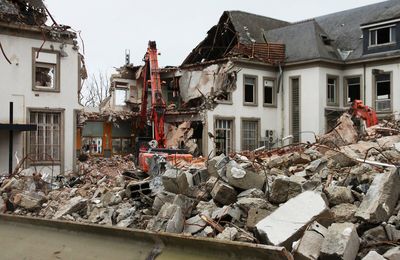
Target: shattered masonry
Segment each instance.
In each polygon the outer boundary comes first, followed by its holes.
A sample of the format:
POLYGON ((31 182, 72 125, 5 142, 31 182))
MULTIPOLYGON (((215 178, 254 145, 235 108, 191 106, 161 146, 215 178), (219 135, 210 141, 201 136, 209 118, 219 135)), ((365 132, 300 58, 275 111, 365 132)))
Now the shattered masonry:
POLYGON ((217 156, 209 159, 199 158, 190 163, 183 161, 167 166, 167 170, 161 173, 157 166, 147 175, 136 169, 130 156, 115 156, 109 159, 96 157, 81 158, 79 174, 66 175, 53 182, 45 176, 38 174, 30 175, 23 170, 8 178, 2 179, 0 209, 10 214, 34 216, 49 219, 57 219, 119 227, 145 229, 158 232, 183 233, 187 235, 254 243, 261 243, 276 246, 283 246, 301 259, 315 259, 319 257, 336 257, 343 259, 364 258, 372 249, 381 255, 397 254, 400 237, 400 208, 398 186, 400 182, 399 172, 396 168, 400 161, 400 136, 390 134, 400 129, 398 122, 386 122, 367 129, 365 136, 345 139, 343 135, 357 131, 348 115, 344 114, 339 120, 340 124, 334 136, 330 133, 319 137, 320 142, 296 145, 269 151, 247 152, 217 156), (370 163, 361 163, 364 159, 370 163))

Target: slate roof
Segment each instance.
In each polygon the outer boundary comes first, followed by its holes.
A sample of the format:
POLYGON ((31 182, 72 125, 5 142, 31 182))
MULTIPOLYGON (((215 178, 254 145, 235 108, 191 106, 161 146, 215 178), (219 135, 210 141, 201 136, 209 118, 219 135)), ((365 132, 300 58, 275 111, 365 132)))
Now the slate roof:
POLYGON ((240 11, 227 11, 227 12, 234 27, 236 32, 238 33, 240 42, 245 43, 251 43, 253 39, 255 42, 262 43, 266 43, 263 37, 263 33, 269 30, 286 26, 291 23, 285 21, 279 20, 272 18, 240 11))
POLYGON ((266 37, 269 42, 285 43, 286 49, 286 62, 292 62, 322 58, 330 60, 336 60, 340 59, 340 55, 336 49, 334 42, 330 45, 326 45, 320 35, 327 35, 314 19, 307 21, 294 24, 281 28, 271 30, 266 33, 266 37))

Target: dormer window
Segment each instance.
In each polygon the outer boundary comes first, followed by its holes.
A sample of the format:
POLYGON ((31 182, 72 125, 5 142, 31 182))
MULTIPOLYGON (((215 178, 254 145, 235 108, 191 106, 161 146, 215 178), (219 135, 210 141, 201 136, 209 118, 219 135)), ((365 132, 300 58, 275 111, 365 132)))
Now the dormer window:
POLYGON ((396 40, 395 35, 395 25, 391 25, 383 27, 370 29, 369 32, 370 35, 369 40, 370 38, 369 46, 371 47, 395 43, 396 40))

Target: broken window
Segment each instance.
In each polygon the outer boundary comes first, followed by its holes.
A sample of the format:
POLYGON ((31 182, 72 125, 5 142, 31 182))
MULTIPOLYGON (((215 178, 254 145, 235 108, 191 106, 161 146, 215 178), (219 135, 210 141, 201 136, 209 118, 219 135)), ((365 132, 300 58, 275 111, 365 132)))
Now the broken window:
POLYGON ((372 46, 394 43, 395 41, 395 28, 397 28, 393 25, 390 26, 373 29, 370 30, 370 41, 369 45, 372 46))
POLYGON ((257 120, 242 120, 242 150, 247 150, 251 151, 256 149, 257 147, 258 149, 259 133, 259 121, 257 120))
POLYGON ((247 104, 257 104, 256 99, 257 99, 256 95, 257 87, 256 82, 257 78, 253 76, 245 76, 244 81, 244 103, 247 104))
POLYGON ((327 104, 330 105, 338 105, 337 94, 337 78, 335 77, 328 77, 327 80, 327 104))
POLYGON ((54 53, 42 52, 39 53, 35 51, 33 52, 34 58, 33 67, 33 90, 40 91, 59 91, 58 77, 59 79, 59 69, 58 54, 54 53))
POLYGON ((232 93, 222 93, 224 94, 220 94, 217 98, 217 101, 222 102, 231 102, 232 100, 232 93))
POLYGON ((232 152, 233 144, 233 120, 227 120, 217 119, 215 123, 216 127, 215 128, 215 150, 216 155, 224 154, 227 155, 232 152))
POLYGON ((389 73, 383 73, 381 74, 375 75, 376 89, 376 97, 375 95, 376 109, 378 111, 390 111, 391 109, 391 74, 389 73))
POLYGON ((265 79, 264 82, 264 102, 263 100, 264 105, 271 106, 277 105, 275 103, 276 98, 275 95, 275 89, 274 87, 275 83, 273 80, 269 80, 265 79))
POLYGON ((33 161, 33 163, 45 163, 60 162, 61 158, 61 140, 61 113, 47 112, 30 112, 30 124, 37 124, 37 131, 30 132, 30 157, 33 161))
POLYGON ((355 100, 360 100, 361 98, 361 78, 359 77, 349 77, 345 79, 345 105, 349 105, 355 100))
POLYGON ((120 88, 116 88, 115 91, 115 105, 118 106, 122 106, 126 105, 126 101, 128 100, 128 89, 120 88))

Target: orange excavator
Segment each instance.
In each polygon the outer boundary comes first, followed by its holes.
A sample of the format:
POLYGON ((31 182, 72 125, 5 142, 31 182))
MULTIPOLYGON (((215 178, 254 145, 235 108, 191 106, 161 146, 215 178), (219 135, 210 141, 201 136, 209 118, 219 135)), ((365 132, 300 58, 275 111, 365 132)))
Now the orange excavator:
POLYGON ((365 105, 364 105, 362 100, 354 100, 351 107, 350 112, 352 116, 353 121, 362 120, 367 128, 378 124, 378 120, 376 112, 370 107, 365 105))
POLYGON ((147 122, 151 123, 151 134, 150 138, 143 137, 139 137, 138 147, 137 151, 139 168, 145 172, 149 172, 149 159, 156 156, 172 163, 175 163, 182 160, 187 161, 192 161, 193 156, 185 150, 169 148, 166 147, 166 140, 164 128, 166 108, 166 104, 163 98, 162 91, 162 85, 158 63, 156 41, 149 41, 147 51, 144 57, 145 65, 143 69, 143 85, 141 109, 141 115, 140 128, 143 133, 147 122), (149 93, 151 96, 151 111, 148 111, 148 99, 149 93), (151 91, 149 92, 149 86, 151 91), (149 116, 150 120, 147 120, 149 116))

